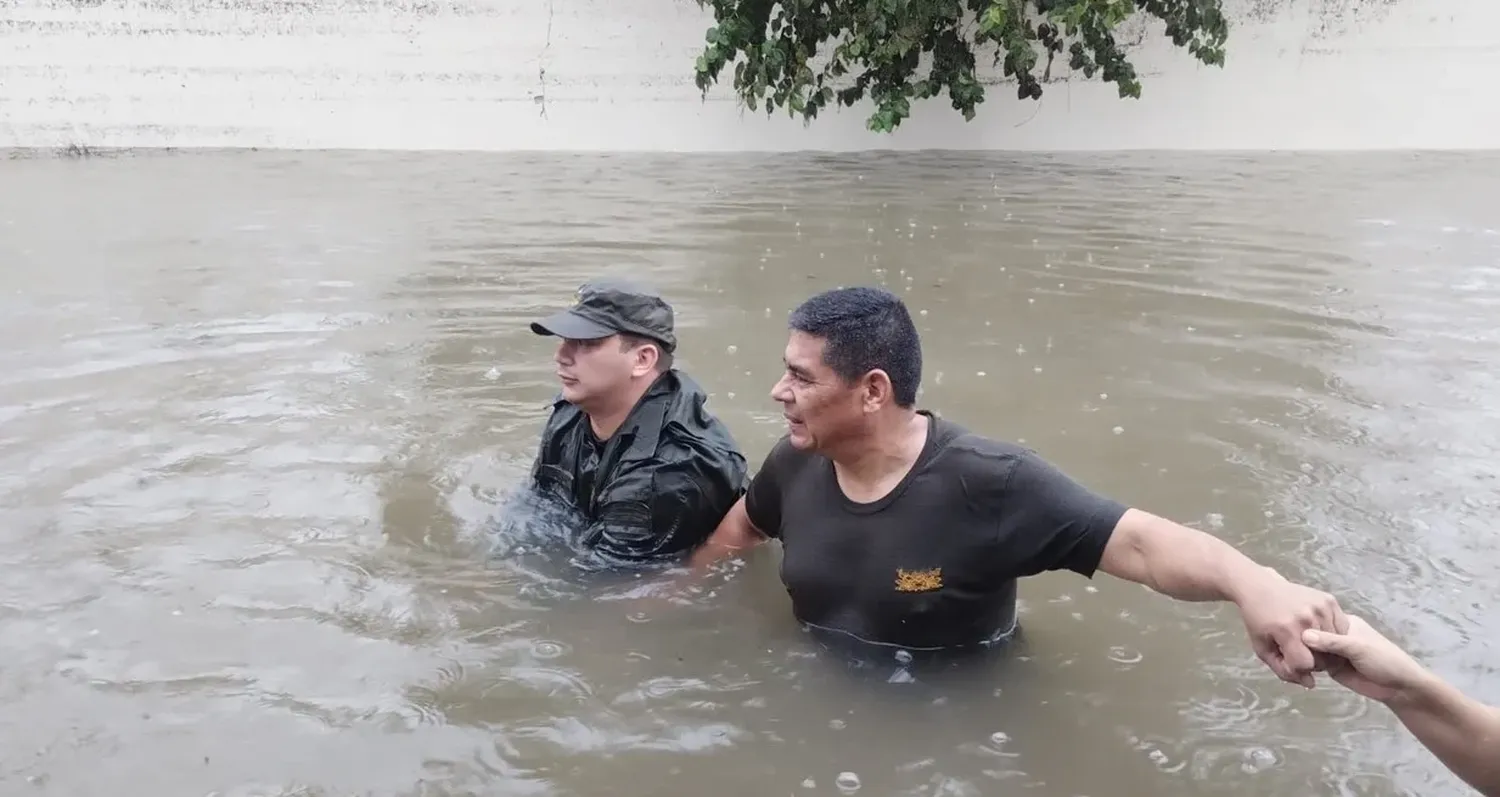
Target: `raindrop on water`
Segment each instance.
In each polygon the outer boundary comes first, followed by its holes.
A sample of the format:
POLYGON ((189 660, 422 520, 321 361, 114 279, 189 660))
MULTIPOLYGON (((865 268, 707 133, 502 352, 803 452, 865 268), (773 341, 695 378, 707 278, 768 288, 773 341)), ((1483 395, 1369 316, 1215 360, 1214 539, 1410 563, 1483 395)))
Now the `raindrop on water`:
POLYGON ((846 793, 852 793, 860 788, 860 780, 857 774, 851 771, 846 771, 840 773, 837 777, 835 783, 840 791, 846 793))
POLYGON ((1252 774, 1260 772, 1277 765, 1278 758, 1274 751, 1264 747, 1255 747, 1246 750, 1241 768, 1246 774, 1252 774))

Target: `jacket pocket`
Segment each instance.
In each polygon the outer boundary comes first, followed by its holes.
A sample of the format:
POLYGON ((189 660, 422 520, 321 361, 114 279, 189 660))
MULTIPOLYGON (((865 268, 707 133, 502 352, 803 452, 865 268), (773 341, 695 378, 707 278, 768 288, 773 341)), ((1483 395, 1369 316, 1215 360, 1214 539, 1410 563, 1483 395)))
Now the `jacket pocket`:
POLYGON ((563 499, 571 503, 576 503, 573 493, 574 481, 572 472, 555 465, 546 464, 538 466, 535 477, 536 488, 548 494, 563 499))

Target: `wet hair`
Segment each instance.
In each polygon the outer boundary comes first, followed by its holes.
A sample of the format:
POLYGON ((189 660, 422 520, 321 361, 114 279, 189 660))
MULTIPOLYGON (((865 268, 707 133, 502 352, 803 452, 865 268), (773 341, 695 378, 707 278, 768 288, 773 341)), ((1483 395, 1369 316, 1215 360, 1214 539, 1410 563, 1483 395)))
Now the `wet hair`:
POLYGON ((673 355, 662 342, 648 337, 623 332, 617 333, 621 343, 622 351, 628 351, 643 345, 651 344, 655 346, 658 352, 658 358, 655 369, 660 373, 664 373, 673 367, 675 359, 673 355))
POLYGON ((825 291, 806 300, 790 313, 789 325, 792 329, 824 340, 823 362, 848 384, 874 369, 883 370, 890 378, 896 404, 904 409, 914 406, 921 379, 922 357, 919 336, 907 308, 897 296, 884 290, 870 287, 851 287, 825 291))

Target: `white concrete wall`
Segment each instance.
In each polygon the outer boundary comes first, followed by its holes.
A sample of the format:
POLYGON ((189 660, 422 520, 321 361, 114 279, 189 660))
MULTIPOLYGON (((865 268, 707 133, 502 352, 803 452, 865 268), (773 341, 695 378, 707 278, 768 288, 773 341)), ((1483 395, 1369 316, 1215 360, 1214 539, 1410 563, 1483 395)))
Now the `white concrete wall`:
POLYGON ((1111 86, 1080 82, 1052 84, 1041 103, 1016 101, 1010 86, 995 86, 978 119, 967 124, 940 99, 928 102, 894 137, 866 132, 864 107, 825 116, 809 129, 794 120, 743 111, 723 92, 704 103, 692 83, 692 66, 710 19, 692 0, 448 0, 419 5, 409 0, 155 0, 6 0, 0 4, 0 147, 253 147, 523 150, 852 150, 877 148, 1050 149, 1260 149, 1497 148, 1500 136, 1500 0, 1285 0, 1292 10, 1259 20, 1243 18, 1233 31, 1227 68, 1205 68, 1161 41, 1149 38, 1135 58, 1145 78, 1142 101, 1119 100, 1111 86))

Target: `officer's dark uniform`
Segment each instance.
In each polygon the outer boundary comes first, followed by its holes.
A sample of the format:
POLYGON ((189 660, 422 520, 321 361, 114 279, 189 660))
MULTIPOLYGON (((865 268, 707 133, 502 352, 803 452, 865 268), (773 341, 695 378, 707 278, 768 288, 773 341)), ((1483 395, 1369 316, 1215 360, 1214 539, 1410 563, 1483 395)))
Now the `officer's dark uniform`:
MULTIPOLYGON (((748 464, 728 429, 704 407, 708 396, 691 378, 673 368, 661 374, 639 401, 617 432, 606 441, 598 440, 585 413, 558 396, 544 430, 531 478, 536 490, 567 503, 582 513, 589 523, 577 543, 607 559, 623 563, 660 562, 678 559, 706 539, 748 486, 748 464)), ((576 305, 531 325, 535 333, 587 341, 624 332, 652 339, 669 352, 676 350, 673 310, 660 296, 639 285, 619 280, 602 280, 583 285, 576 305)))

